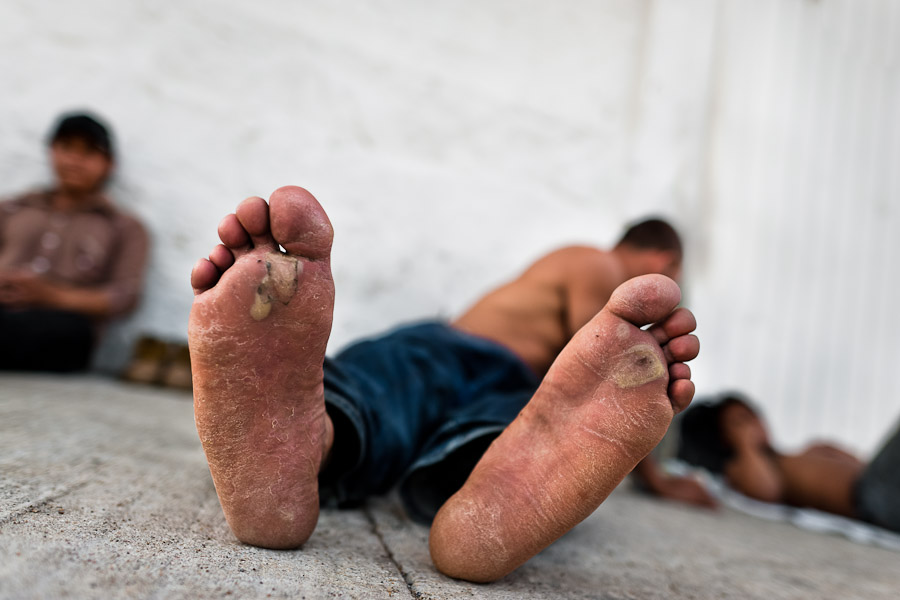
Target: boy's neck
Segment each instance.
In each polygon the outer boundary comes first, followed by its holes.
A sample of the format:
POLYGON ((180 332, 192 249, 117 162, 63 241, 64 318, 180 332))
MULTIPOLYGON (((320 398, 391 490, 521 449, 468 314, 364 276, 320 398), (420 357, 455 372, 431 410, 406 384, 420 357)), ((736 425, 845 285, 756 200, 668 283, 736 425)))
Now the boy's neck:
POLYGON ((51 195, 51 205, 53 209, 61 211, 69 211, 78 209, 94 203, 98 194, 98 190, 90 190, 86 191, 80 190, 73 190, 60 187, 53 191, 51 195))

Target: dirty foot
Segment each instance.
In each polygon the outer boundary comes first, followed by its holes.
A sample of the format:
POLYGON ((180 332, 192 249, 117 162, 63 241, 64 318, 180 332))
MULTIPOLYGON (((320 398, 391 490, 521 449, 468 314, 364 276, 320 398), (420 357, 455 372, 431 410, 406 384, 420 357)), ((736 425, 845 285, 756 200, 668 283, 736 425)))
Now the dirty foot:
POLYGON ((331 328, 334 290, 330 269, 330 251, 333 233, 329 220, 313 196, 301 188, 285 186, 272 194, 269 206, 262 198, 249 198, 219 224, 221 244, 196 264, 190 278, 195 294, 189 322, 189 342, 192 366, 196 424, 225 517, 235 535, 245 543, 271 548, 296 548, 308 539, 316 525, 319 508, 317 475, 333 441, 333 429, 325 412, 322 365, 331 328))
POLYGON ((677 284, 662 275, 649 275, 630 280, 616 289, 606 307, 578 332, 556 360, 533 398, 506 430, 491 445, 461 489, 439 510, 430 532, 430 551, 436 567, 448 576, 480 582, 493 581, 508 574, 590 515, 619 483, 661 440, 675 414, 688 406, 695 390, 685 361, 695 358, 700 347, 696 336, 688 335, 695 327, 694 317, 685 309, 674 310, 681 298, 677 284), (656 324, 645 331, 638 328, 651 322, 656 324))

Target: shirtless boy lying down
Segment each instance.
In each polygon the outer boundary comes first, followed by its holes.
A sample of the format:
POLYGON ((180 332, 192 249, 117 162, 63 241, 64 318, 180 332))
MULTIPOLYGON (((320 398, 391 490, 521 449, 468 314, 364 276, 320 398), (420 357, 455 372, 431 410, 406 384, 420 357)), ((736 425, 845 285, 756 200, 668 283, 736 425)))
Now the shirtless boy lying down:
POLYGON ((614 488, 661 439, 675 414, 688 406, 695 390, 686 363, 699 353, 693 314, 678 306, 681 292, 673 279, 680 271, 681 247, 674 230, 660 220, 633 227, 609 252, 585 247, 564 248, 539 260, 516 280, 487 295, 454 323, 419 323, 352 346, 330 359, 324 355, 331 328, 334 290, 329 264, 333 230, 324 210, 305 189, 287 186, 273 193, 269 202, 249 197, 221 221, 218 232, 222 243, 195 265, 191 278, 195 294, 189 333, 194 382, 196 423, 226 520, 239 540, 268 548, 297 548, 314 532, 321 502, 351 505, 398 485, 411 515, 431 520, 430 549, 436 567, 449 576, 487 582, 508 574, 591 514, 614 488))
POLYGON ((763 501, 812 508, 865 521, 900 532, 900 428, 868 464, 832 444, 817 443, 796 454, 785 454, 772 448, 762 417, 738 394, 728 394, 716 402, 699 404, 687 411, 682 417, 679 458, 722 475, 731 486, 749 497, 763 501))

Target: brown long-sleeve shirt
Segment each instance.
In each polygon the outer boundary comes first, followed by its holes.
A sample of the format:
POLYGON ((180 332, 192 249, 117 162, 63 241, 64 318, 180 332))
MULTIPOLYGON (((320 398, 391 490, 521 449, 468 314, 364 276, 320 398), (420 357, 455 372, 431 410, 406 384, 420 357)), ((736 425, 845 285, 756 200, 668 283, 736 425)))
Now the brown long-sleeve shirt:
POLYGON ((0 271, 27 270, 55 282, 79 287, 104 290, 109 296, 114 317, 133 310, 139 298, 143 282, 149 242, 146 231, 139 221, 115 208, 104 195, 98 195, 76 210, 62 211, 53 209, 51 204, 52 190, 24 195, 0 204, 0 271))

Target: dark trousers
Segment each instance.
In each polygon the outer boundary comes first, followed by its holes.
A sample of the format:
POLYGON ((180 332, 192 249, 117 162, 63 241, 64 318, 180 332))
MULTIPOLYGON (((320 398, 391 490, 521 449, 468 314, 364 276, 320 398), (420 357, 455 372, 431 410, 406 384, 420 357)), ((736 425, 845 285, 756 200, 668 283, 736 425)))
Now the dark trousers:
POLYGON ((87 369, 89 365, 95 338, 94 323, 87 317, 78 314, 53 310, 35 309, 13 310, 0 306, 0 371, 34 371, 69 372, 87 369))
POLYGON ((320 476, 320 494, 325 505, 353 506, 371 495, 382 494, 397 485, 409 515, 422 522, 430 521, 439 508, 463 483, 492 440, 516 417, 538 387, 539 380, 517 356, 497 343, 460 332, 442 323, 429 322, 403 327, 388 334, 352 345, 325 363, 325 402, 335 427, 335 441, 331 461, 320 476))
POLYGON ((877 525, 900 532, 900 426, 867 466, 860 479, 855 490, 857 509, 861 518, 877 525))

